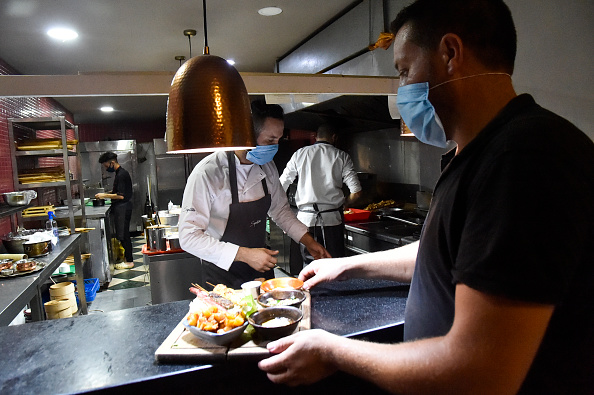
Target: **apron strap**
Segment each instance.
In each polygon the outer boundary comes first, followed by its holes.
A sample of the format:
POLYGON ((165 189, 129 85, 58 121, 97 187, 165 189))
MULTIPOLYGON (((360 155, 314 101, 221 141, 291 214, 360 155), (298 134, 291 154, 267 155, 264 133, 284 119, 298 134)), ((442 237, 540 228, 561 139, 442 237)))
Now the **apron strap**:
POLYGON ((227 151, 227 156, 228 160, 229 170, 230 185, 232 197, 232 203, 239 203, 238 195, 237 180, 236 170, 235 155, 233 151, 227 151))

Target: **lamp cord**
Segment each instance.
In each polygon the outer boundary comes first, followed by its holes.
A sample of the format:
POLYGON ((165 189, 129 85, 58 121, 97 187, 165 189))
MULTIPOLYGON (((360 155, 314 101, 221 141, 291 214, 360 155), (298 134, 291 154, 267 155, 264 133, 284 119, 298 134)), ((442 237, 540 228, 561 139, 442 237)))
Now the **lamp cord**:
POLYGON ((206 0, 203 0, 203 15, 204 35, 204 55, 209 54, 208 42, 207 31, 207 26, 206 7, 206 0))

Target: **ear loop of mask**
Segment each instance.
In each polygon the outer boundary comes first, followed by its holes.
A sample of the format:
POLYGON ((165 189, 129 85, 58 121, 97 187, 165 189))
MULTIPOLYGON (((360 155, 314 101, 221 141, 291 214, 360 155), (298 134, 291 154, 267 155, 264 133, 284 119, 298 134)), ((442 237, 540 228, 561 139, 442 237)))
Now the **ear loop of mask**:
POLYGON ((434 86, 429 88, 430 90, 438 87, 445 84, 456 81, 475 77, 490 75, 505 75, 511 78, 511 76, 509 73, 499 72, 490 72, 488 73, 484 73, 467 76, 461 77, 451 80, 445 81, 434 86))

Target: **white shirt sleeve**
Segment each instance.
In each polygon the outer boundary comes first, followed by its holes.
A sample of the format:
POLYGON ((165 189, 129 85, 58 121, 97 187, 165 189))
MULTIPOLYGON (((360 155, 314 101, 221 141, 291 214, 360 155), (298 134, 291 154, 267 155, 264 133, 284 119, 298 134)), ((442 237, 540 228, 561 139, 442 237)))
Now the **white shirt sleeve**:
POLYGON ((240 246, 234 244, 220 241, 225 229, 228 217, 231 198, 228 181, 223 166, 228 167, 226 157, 223 164, 222 158, 213 154, 202 161, 195 167, 187 181, 182 202, 182 209, 178 224, 179 238, 182 249, 200 258, 213 263, 223 269, 228 270, 233 262, 240 246))
POLYGON ((298 173, 297 167, 296 166, 296 162, 297 152, 292 155, 292 156, 285 167, 284 171, 280 177, 280 182, 282 187, 285 192, 288 188, 295 179, 298 173))

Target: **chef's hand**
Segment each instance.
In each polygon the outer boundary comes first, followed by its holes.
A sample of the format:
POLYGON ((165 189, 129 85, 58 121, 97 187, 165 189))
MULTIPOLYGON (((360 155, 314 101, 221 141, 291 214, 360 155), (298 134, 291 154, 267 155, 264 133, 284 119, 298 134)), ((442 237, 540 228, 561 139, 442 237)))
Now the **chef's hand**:
POLYGON ((304 245, 307 249, 313 258, 316 259, 331 258, 331 256, 327 250, 312 237, 310 233, 305 233, 305 235, 300 239, 300 243, 304 245))
POLYGON ((274 355, 257 363, 259 368, 264 371, 272 382, 285 384, 291 386, 311 384, 329 376, 337 370, 327 358, 328 353, 324 352, 338 336, 329 333, 319 329, 298 332, 290 336, 268 343, 267 348, 274 355))
POLYGON ((307 290, 312 288, 318 284, 326 282, 344 280, 348 279, 345 273, 345 266, 343 262, 346 258, 336 258, 332 259, 328 259, 316 260, 312 262, 304 268, 302 270, 299 274, 298 278, 304 282, 303 288, 307 290))
POLYGON ((235 260, 247 263, 250 267, 259 272, 265 272, 274 268, 277 262, 276 255, 280 252, 277 250, 271 250, 264 248, 255 248, 239 247, 235 260))
POLYGON ((95 196, 95 198, 100 199, 104 199, 105 197, 105 193, 97 193, 95 196))

